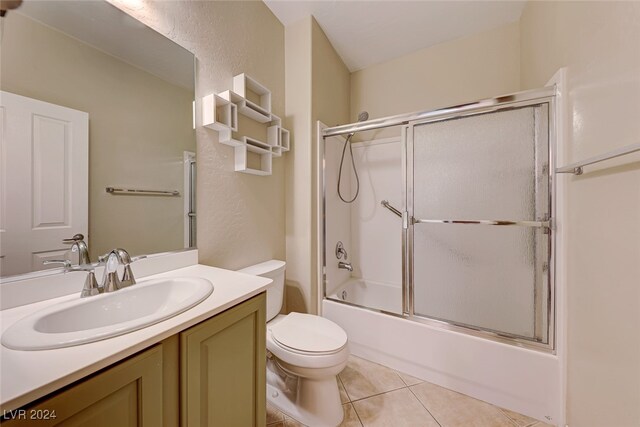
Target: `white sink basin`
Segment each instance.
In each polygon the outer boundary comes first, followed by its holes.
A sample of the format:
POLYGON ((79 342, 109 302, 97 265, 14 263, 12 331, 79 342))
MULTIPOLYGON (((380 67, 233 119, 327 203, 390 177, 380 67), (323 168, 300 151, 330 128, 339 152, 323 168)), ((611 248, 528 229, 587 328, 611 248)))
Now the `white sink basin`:
POLYGON ((51 306, 17 321, 2 334, 2 344, 9 348, 19 350, 42 350, 73 346, 101 340, 124 334, 159 322, 174 316, 200 303, 213 292, 213 286, 210 281, 200 278, 164 278, 141 281, 130 287, 111 293, 69 301, 51 306))

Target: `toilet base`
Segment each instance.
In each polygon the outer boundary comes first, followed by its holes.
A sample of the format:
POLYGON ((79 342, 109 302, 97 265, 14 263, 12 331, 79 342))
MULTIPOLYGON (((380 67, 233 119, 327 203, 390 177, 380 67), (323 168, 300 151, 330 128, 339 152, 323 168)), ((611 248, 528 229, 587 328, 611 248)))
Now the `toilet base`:
POLYGON ((337 427, 342 421, 344 415, 339 393, 336 376, 332 376, 319 380, 313 379, 288 377, 283 380, 280 373, 268 372, 267 377, 267 401, 282 412, 310 427, 337 427))

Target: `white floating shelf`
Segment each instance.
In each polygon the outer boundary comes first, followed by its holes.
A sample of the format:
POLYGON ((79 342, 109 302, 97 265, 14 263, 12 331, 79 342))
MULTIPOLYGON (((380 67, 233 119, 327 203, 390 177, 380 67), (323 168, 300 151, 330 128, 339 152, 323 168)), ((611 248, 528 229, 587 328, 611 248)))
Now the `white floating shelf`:
POLYGON ((268 144, 269 144, 274 155, 274 156, 279 157, 282 155, 281 134, 281 127, 278 125, 273 125, 268 128, 267 137, 268 144))
POLYGON ((237 106, 229 101, 215 94, 211 94, 203 97, 202 108, 202 122, 204 126, 219 131, 221 142, 231 140, 231 131, 237 131, 237 106))
POLYGON ((281 140, 282 152, 286 152, 290 151, 290 134, 289 130, 282 128, 280 128, 281 138, 280 136, 281 140))
MULTIPOLYGON (((257 150, 261 150, 265 152, 271 152, 271 148, 269 144, 258 140, 256 139, 244 136, 242 139, 245 145, 255 148, 257 150)), ((257 152, 262 152, 260 151, 254 151, 257 152)))
POLYGON ((220 93, 220 97, 237 105, 238 112, 260 123, 268 123, 271 119, 271 114, 266 110, 254 103, 246 99, 233 91, 230 90, 220 93))
POLYGON ((272 157, 279 157, 290 149, 290 132, 283 128, 281 118, 271 112, 271 92, 264 86, 245 74, 241 74, 234 77, 233 82, 233 90, 228 90, 218 94, 207 95, 202 100, 202 122, 204 126, 219 131, 219 143, 234 147, 235 163, 235 171, 261 176, 272 175, 272 157), (267 124, 267 143, 247 136, 237 136, 233 139, 233 132, 238 132, 238 114, 241 114, 257 122, 267 124))
POLYGON ((260 145, 267 145, 251 138, 244 137, 246 144, 235 148, 235 171, 249 174, 265 176, 272 174, 272 153, 270 149, 260 145))
POLYGON ((270 126, 272 126, 276 125, 280 126, 282 125, 282 121, 281 118, 274 114, 271 114, 271 119, 270 126))
POLYGON ((276 157, 280 157, 283 152, 289 151, 290 147, 290 135, 289 131, 283 128, 279 125, 273 125, 268 128, 268 142, 271 147, 273 152, 276 157))
POLYGON ((271 92, 266 87, 262 85, 254 79, 243 73, 233 77, 233 91, 245 99, 247 103, 252 105, 252 108, 256 108, 263 112, 266 116, 271 114, 271 92))

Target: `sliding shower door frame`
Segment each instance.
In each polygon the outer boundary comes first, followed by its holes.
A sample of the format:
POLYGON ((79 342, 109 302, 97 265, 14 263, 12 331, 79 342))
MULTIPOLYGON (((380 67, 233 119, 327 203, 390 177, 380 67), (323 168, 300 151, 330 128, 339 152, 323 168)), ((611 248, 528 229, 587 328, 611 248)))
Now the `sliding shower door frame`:
MULTIPOLYGON (((555 354, 555 234, 554 230, 555 206, 555 189, 553 172, 555 168, 556 144, 555 105, 555 95, 542 97, 535 93, 516 94, 521 96, 506 99, 493 105, 487 106, 479 105, 476 109, 465 106, 458 111, 450 109, 444 114, 420 120, 411 121, 402 127, 403 173, 403 293, 403 303, 404 317, 431 326, 472 335, 486 339, 555 354), (413 183, 414 169, 413 147, 414 143, 414 127, 449 120, 528 107, 547 104, 548 124, 548 155, 549 163, 545 175, 548 180, 549 216, 548 241, 549 253, 546 261, 547 307, 546 325, 547 342, 538 341, 519 336, 446 320, 432 318, 415 313, 414 248, 413 228, 415 227, 413 215, 414 209, 414 187, 413 183)), ((536 314, 536 334, 540 330, 536 314)))
MULTIPOLYGON (((394 127, 400 127, 402 131, 401 147, 402 151, 402 207, 403 215, 402 238, 402 314, 396 313, 336 299, 330 299, 334 302, 423 324, 427 326, 474 336, 493 341, 552 354, 556 354, 556 306, 555 255, 556 251, 555 220, 556 192, 553 172, 556 167, 557 136, 556 107, 557 86, 553 85, 542 88, 486 99, 436 110, 415 112, 333 127, 318 126, 318 138, 326 142, 327 138, 357 132, 394 127), (408 142, 413 143, 413 126, 456 118, 500 111, 540 104, 548 104, 549 167, 547 173, 549 181, 550 223, 549 245, 547 319, 548 343, 541 343, 511 335, 416 315, 414 311, 413 278, 413 260, 409 255, 413 253, 412 233, 410 233, 409 212, 413 210, 413 186, 407 186, 407 177, 413 176, 413 158, 409 162, 408 142)), ((318 249, 320 256, 320 300, 329 299, 326 293, 326 195, 326 173, 325 144, 320 144, 318 171, 323 171, 319 182, 319 198, 321 223, 318 233, 320 245, 318 249)))

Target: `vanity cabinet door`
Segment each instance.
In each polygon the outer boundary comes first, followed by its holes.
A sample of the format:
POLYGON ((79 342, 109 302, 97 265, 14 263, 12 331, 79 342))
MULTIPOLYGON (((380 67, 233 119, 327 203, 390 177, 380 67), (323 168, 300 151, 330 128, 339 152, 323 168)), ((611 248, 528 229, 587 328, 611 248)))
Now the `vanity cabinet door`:
POLYGON ((163 426, 163 360, 162 345, 158 345, 111 368, 57 393, 51 397, 46 397, 37 403, 15 413, 11 420, 2 423, 3 427, 28 426, 55 426, 122 427, 133 426, 154 427, 163 426))
POLYGON ((191 328, 180 334, 181 360, 181 424, 185 427, 202 427, 206 426, 233 427, 264 426, 266 422, 266 304, 265 292, 255 297, 191 328))

